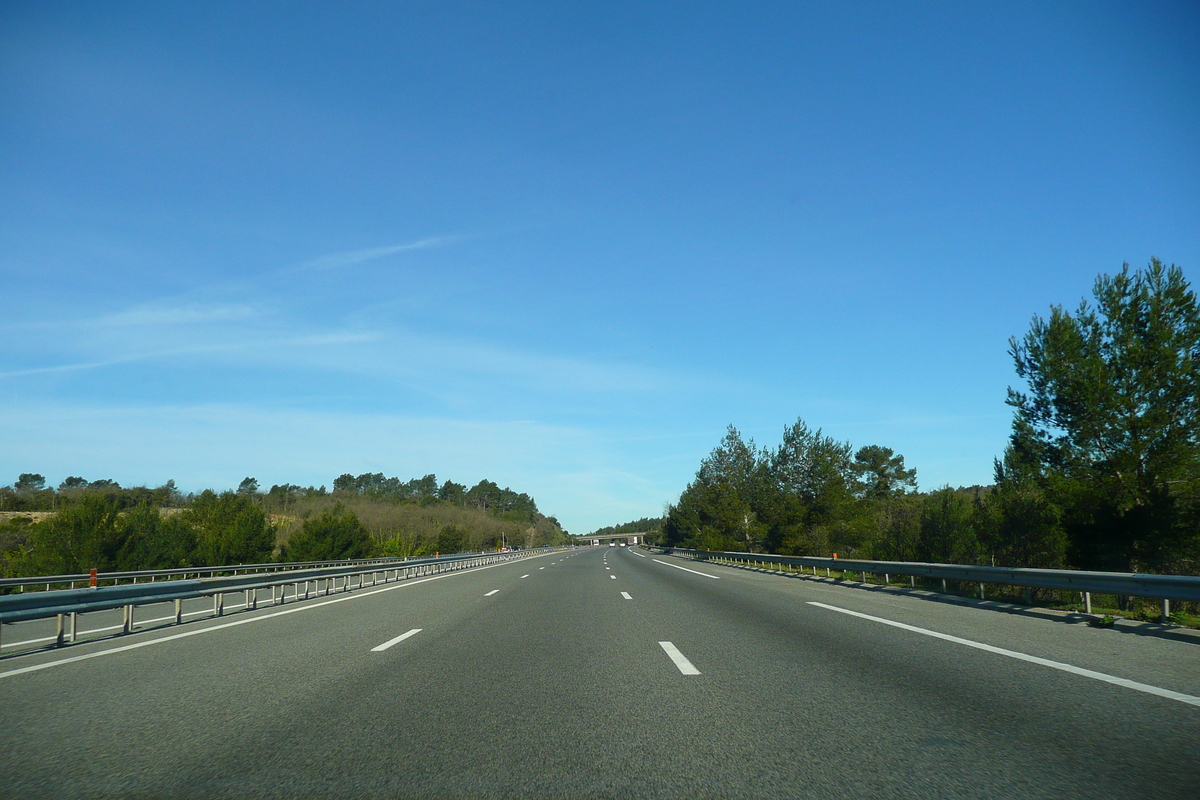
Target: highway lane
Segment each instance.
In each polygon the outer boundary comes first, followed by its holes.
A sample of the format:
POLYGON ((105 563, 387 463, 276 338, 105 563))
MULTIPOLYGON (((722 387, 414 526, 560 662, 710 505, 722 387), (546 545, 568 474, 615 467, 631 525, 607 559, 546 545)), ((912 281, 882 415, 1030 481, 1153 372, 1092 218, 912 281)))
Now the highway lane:
POLYGON ((1200 695, 1200 647, 1012 615, 599 547, 351 594, 346 602, 315 601, 257 612, 188 626, 213 631, 16 675, 12 670, 171 636, 177 628, 0 660, 0 796, 329 797, 415 796, 680 797, 1195 797, 1200 783, 1192 754, 1200 740, 1200 708, 810 605, 816 602, 1123 677, 1190 695, 1200 695), (700 674, 686 674, 664 641, 700 674))

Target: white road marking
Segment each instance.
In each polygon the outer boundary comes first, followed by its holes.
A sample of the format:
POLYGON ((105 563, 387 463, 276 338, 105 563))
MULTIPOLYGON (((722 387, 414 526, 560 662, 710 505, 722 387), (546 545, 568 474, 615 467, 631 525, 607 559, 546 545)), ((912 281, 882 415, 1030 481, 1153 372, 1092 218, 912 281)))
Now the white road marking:
POLYGON ((373 648, 370 652, 381 652, 386 650, 394 645, 411 637, 420 632, 423 629, 412 629, 398 636, 373 648))
POLYGON ((622 591, 621 594, 624 599, 628 600, 632 600, 631 596, 628 592, 622 591))
POLYGON ((645 555, 632 550, 628 551, 630 552, 634 555, 640 557, 645 558, 648 556, 645 556, 645 555))
POLYGON ((614 575, 610 575, 611 580, 612 579, 616 579, 616 576, 614 575))
POLYGON ((481 571, 512 565, 510 561, 459 571, 449 572, 420 579, 412 579, 368 591, 361 591, 316 602, 310 601, 271 613, 241 618, 227 622, 89 653, 67 657, 1 672, 0 679, 100 657, 129 651, 278 617, 312 610, 334 604, 362 599, 378 594, 407 588, 429 582, 471 574, 481 571))
POLYGON ((539 570, 545 569, 544 565, 543 567, 539 567, 539 570))
POLYGON ((958 644, 1039 665, 1169 699, 1200 707, 1200 697, 1185 694, 1083 668, 1022 653, 886 619, 814 601, 808 601, 808 604, 958 644))
POLYGON ((486 597, 491 596, 495 594, 500 590, 496 589, 495 589, 488 592, 483 595, 486 597))
POLYGON ((652 560, 658 563, 695 574, 714 579, 720 579, 719 577, 687 568, 679 565, 673 564, 656 559, 652 560))
POLYGON ((678 649, 673 643, 666 641, 660 641, 659 644, 674 663, 683 675, 697 675, 702 674, 678 649))
POLYGON ((529 577, 529 574, 527 574, 520 576, 520 579, 523 579, 529 577))
POLYGON ((611 568, 607 566, 606 565, 605 569, 608 570, 611 568))

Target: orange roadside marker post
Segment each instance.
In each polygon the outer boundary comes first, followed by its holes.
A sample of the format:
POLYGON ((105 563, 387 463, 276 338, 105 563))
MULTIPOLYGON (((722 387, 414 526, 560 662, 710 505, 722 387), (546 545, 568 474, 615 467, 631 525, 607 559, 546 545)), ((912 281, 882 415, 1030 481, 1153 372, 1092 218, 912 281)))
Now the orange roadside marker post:
POLYGON ((89 585, 92 589, 97 587, 97 569, 95 568, 90 569, 89 585))

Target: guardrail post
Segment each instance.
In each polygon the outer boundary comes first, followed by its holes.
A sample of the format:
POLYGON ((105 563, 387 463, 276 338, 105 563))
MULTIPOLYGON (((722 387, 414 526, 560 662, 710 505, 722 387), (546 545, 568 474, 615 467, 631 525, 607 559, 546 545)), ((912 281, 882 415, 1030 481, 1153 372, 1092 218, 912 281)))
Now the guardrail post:
POLYGON ((219 593, 214 594, 214 616, 223 616, 223 593, 219 593))
POLYGON ((884 573, 884 585, 886 586, 890 584, 890 576, 888 573, 884 573))
POLYGON ((984 585, 981 581, 979 584, 979 600, 985 600, 984 585))
POLYGON ((175 624, 181 624, 182 620, 182 600, 177 598, 174 602, 174 608, 175 624))
POLYGON ((942 588, 942 592, 944 593, 948 593, 947 584, 946 579, 944 578, 942 579, 941 580, 942 588))
POLYGON ((70 636, 69 641, 73 643, 75 642, 77 633, 78 617, 78 612, 70 612, 70 636))
POLYGON ((1090 615, 1092 613, 1091 592, 1084 592, 1085 612, 1090 615))
POLYGON ((915 589, 915 576, 909 576, 910 578, 910 587, 914 589, 915 589))
POLYGON ((134 606, 132 604, 124 606, 123 623, 123 633, 131 633, 133 626, 134 606))
POLYGON ((64 614, 61 613, 56 615, 56 646, 62 647, 65 639, 65 623, 64 614))
POLYGON ((1170 600, 1167 598, 1162 598, 1161 603, 1161 622, 1167 625, 1170 621, 1170 600))

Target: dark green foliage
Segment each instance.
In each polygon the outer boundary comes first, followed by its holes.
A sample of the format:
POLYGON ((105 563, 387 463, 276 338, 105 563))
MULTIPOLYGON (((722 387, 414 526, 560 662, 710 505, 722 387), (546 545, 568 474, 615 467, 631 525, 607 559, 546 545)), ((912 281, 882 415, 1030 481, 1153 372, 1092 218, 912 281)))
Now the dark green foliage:
POLYGON ((1093 289, 1095 307, 1083 302, 1074 314, 1055 305, 1048 320, 1035 317, 1026 337, 1010 341, 1018 376, 1027 381, 1027 393, 1010 389, 1008 402, 1015 410, 1009 460, 1019 463, 1060 510, 1071 561, 1080 567, 1112 570, 1195 571, 1196 531, 1187 521, 1200 493, 1200 307, 1181 270, 1153 259, 1146 269, 1131 273, 1127 263, 1117 276, 1100 275, 1093 289))
POLYGON ((31 527, 26 547, 18 562, 19 569, 26 575, 81 573, 93 568, 104 570, 115 569, 121 542, 117 526, 119 507, 112 499, 101 494, 86 496, 49 519, 31 527))
POLYGON ((462 551, 464 542, 466 538, 466 532, 453 525, 447 525, 440 530, 437 540, 436 552, 441 553, 457 553, 462 551))
POLYGON ((785 429, 782 444, 774 450, 759 449, 752 440, 746 443, 731 425, 722 441, 702 463, 694 480, 668 512, 662 524, 663 538, 669 543, 716 550, 822 553, 844 542, 852 548, 861 536, 861 522, 854 510, 853 479, 850 444, 837 442, 799 420, 785 429))
POLYGON ((905 469, 903 456, 894 453, 891 448, 871 445, 859 449, 855 454, 851 469, 856 477, 856 493, 861 496, 879 500, 916 488, 916 469, 905 469))
POLYGON ((962 493, 947 487, 926 497, 922 505, 917 546, 917 560, 926 562, 972 564, 976 563, 979 555, 979 545, 976 527, 978 520, 976 516, 977 507, 962 493))
POLYGON ((147 504, 143 504, 121 516, 117 522, 117 537, 120 542, 116 567, 121 570, 170 569, 191 565, 197 542, 196 534, 180 515, 163 516, 158 509, 147 504))
POLYGON ((19 476, 17 481, 14 485, 14 489, 19 492, 37 492, 45 489, 45 480, 44 476, 34 473, 24 473, 19 476))
POLYGON ((270 560, 274 550, 275 536, 265 514, 250 497, 229 491, 218 495, 206 489, 183 514, 184 522, 195 532, 196 546, 193 556, 194 563, 209 565, 260 563, 270 560))
POLYGON ((299 533, 292 536, 280 558, 290 561, 321 561, 366 558, 372 554, 373 544, 368 531, 364 528, 356 514, 339 503, 317 515, 305 520, 299 533))

